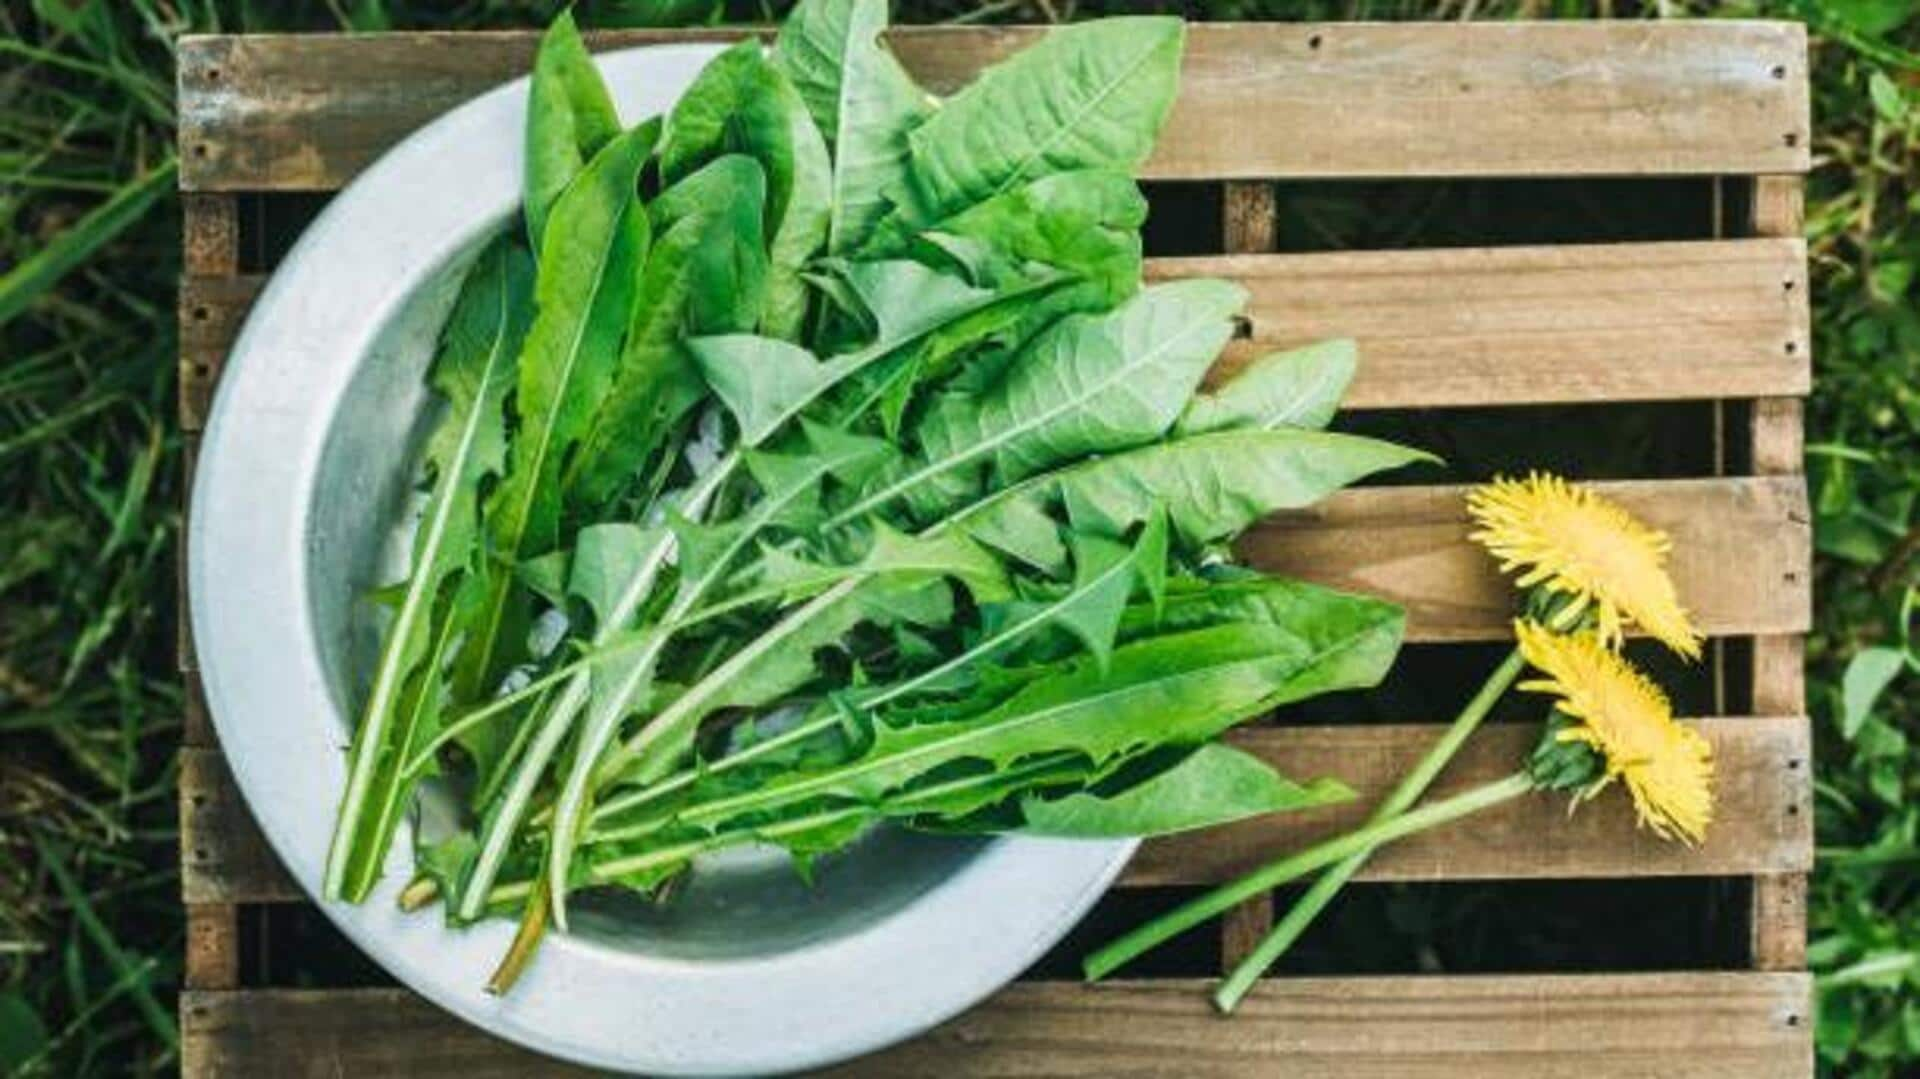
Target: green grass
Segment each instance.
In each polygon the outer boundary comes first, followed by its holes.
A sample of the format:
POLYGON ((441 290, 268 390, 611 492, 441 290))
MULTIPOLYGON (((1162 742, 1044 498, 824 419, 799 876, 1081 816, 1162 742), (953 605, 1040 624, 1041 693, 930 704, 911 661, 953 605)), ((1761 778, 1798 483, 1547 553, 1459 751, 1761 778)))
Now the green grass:
MULTIPOLYGON (((173 423, 174 283, 178 267, 178 207, 172 193, 172 39, 183 31, 532 25, 552 12, 553 3, 216 0, 0 0, 0 874, 0 1073, 72 1076, 166 1073, 176 1066, 171 1010, 183 933, 177 895, 173 779, 182 692, 173 671, 174 549, 179 523, 179 435, 173 423)), ((1693 15, 1803 17, 1815 28, 1816 161, 1807 220, 1815 290, 1817 386, 1808 417, 1816 515, 1818 624, 1807 657, 1819 747, 1818 830, 1822 856, 1811 894, 1812 961, 1820 976, 1819 1041, 1832 1074, 1892 1077, 1920 1067, 1920 777, 1909 742, 1920 734, 1920 646, 1909 643, 1920 595, 1920 55, 1920 23, 1909 0, 1209 0, 1185 5, 1063 0, 910 0, 905 20, 1036 21, 1155 6, 1215 18, 1469 18, 1693 15)), ((1434 926, 1476 917, 1461 904, 1434 908, 1374 889, 1340 916, 1376 945, 1383 925, 1416 945, 1434 926)), ((596 21, 767 19, 773 5, 707 0, 605 0, 583 6, 596 21)))

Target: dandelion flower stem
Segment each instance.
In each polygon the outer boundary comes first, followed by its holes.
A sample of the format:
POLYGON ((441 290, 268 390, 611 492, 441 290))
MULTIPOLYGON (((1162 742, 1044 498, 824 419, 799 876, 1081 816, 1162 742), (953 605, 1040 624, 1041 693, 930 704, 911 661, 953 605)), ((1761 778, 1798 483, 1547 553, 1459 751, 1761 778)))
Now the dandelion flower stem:
POLYGON ((1098 980, 1152 948, 1258 894, 1381 845, 1466 816, 1533 791, 1532 779, 1523 771, 1387 820, 1376 822, 1273 863, 1156 918, 1088 956, 1082 965, 1087 980, 1098 980))
MULTIPOLYGON (((1323 874, 1261 941, 1257 947, 1238 964, 1215 993, 1214 1002, 1222 1013, 1231 1012, 1259 977, 1285 953, 1371 855, 1372 849, 1362 849, 1323 874)), ((1456 717, 1448 729, 1373 813, 1368 825, 1379 824, 1405 813, 1416 803, 1526 666, 1518 648, 1511 652, 1456 717)))

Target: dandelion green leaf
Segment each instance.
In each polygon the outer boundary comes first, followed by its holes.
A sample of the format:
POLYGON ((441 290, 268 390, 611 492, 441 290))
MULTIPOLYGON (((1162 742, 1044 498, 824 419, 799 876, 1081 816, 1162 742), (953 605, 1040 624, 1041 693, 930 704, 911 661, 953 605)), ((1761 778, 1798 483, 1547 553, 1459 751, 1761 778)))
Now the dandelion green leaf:
POLYGON ((547 218, 564 189, 581 173, 590 159, 622 130, 616 108, 579 33, 570 11, 560 12, 543 36, 536 56, 530 84, 525 136, 525 212, 529 234, 537 250, 542 242, 547 218))
POLYGON ((908 133, 932 111, 932 102, 877 39, 887 24, 887 0, 824 0, 800 5, 782 26, 774 44, 774 63, 789 76, 826 141, 833 158, 827 252, 834 255, 858 250, 889 205, 883 193, 905 181, 908 133))
POLYGON ((1231 428, 1273 429, 1283 427, 1322 429, 1329 423, 1357 367, 1357 350, 1350 338, 1321 342, 1295 350, 1271 353, 1249 363, 1221 385, 1192 399, 1175 428, 1183 436, 1231 428))
POLYGON ((394 612, 349 758, 349 779, 327 864, 326 891, 332 896, 359 900, 377 879, 392 833, 381 826, 409 787, 396 763, 410 755, 395 745, 412 744, 431 735, 408 720, 419 718, 421 708, 407 706, 408 694, 438 699, 441 666, 451 631, 446 618, 435 620, 450 580, 475 563, 480 527, 478 493, 482 478, 500 472, 506 455, 503 407, 527 324, 531 271, 527 256, 503 238, 484 251, 462 287, 429 378, 447 401, 448 412, 430 439, 429 462, 435 473, 434 488, 415 534, 406 592, 394 612))
MULTIPOLYGON (((509 447, 507 472, 486 503, 487 524, 495 555, 509 565, 559 547, 563 499, 562 469, 612 383, 618 345, 628 319, 637 267, 644 261, 649 233, 646 216, 634 193, 638 171, 652 149, 657 127, 644 125, 609 142, 556 203, 549 221, 534 293, 538 311, 521 352, 515 403, 520 425, 509 447)), ((469 699, 490 692, 511 661, 513 642, 523 637, 526 597, 509 573, 496 574, 461 656, 462 684, 469 699)))
POLYGON ((824 141, 793 83, 765 58, 759 41, 743 41, 709 63, 685 92, 670 115, 660 157, 662 178, 670 185, 721 154, 740 153, 753 157, 766 171, 768 191, 766 229, 771 248, 767 292, 758 328, 769 336, 792 341, 799 334, 806 310, 806 288, 801 271, 827 238, 832 170, 824 141))
POLYGON ((1107 19, 1054 30, 1031 47, 988 69, 911 133, 910 182, 895 194, 908 218, 923 227, 1027 182, 1053 173, 1092 168, 1132 172, 1144 161, 1173 102, 1185 29, 1178 18, 1135 17, 1107 19))
POLYGON ((1077 838, 1149 837, 1211 827, 1270 813, 1293 811, 1350 801, 1355 794, 1336 780, 1321 778, 1304 784, 1288 779, 1264 761, 1236 748, 1219 743, 1206 743, 1148 778, 1120 784, 1110 794, 1100 789, 1082 790, 1060 798, 1029 794, 1021 800, 1022 831, 1030 834, 1077 838))

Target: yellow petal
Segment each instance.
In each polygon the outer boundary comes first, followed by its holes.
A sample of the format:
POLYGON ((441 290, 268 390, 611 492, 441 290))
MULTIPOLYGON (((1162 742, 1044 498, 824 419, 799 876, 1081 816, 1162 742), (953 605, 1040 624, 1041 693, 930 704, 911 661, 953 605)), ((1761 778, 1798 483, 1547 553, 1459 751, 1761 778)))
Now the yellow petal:
POLYGON ((1609 648, 1596 633, 1559 634, 1530 622, 1518 621, 1514 626, 1523 657, 1547 677, 1520 682, 1519 689, 1556 696, 1558 709, 1577 722, 1557 736, 1559 740, 1588 743, 1606 759, 1606 780, 1618 779, 1631 796, 1639 822, 1664 838, 1700 843, 1713 816, 1713 767, 1711 745, 1696 731, 1674 721, 1667 696, 1652 681, 1609 648))
POLYGON ((1688 659, 1700 656, 1700 636, 1680 603, 1665 566, 1671 540, 1663 533, 1642 524, 1620 507, 1588 490, 1552 475, 1534 473, 1522 480, 1499 479, 1474 489, 1468 496, 1468 510, 1479 527, 1469 535, 1498 559, 1504 572, 1523 570, 1517 581, 1521 589, 1539 585, 1581 604, 1595 603, 1601 640, 1617 648, 1628 624, 1636 625, 1688 659))

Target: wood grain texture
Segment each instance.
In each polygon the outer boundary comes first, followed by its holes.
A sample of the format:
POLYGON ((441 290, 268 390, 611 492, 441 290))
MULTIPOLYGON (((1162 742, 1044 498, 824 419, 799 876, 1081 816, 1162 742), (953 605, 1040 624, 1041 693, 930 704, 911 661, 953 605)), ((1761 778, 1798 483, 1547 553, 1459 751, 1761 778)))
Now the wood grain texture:
POLYGON ((1222 201, 1222 250, 1230 254, 1260 254, 1272 252, 1277 246, 1277 195, 1273 184, 1260 181, 1236 181, 1224 185, 1222 201))
POLYGON ((1254 950, 1273 928, 1277 911, 1275 899, 1272 893, 1265 893, 1237 904, 1222 914, 1219 920, 1220 946, 1220 968, 1223 973, 1233 969, 1254 950))
MULTIPOLYGON (((1268 351, 1330 337, 1351 336, 1358 341, 1361 363, 1346 403, 1360 409, 1732 397, 1805 393, 1809 384, 1804 245, 1796 239, 1149 259, 1149 280, 1218 275, 1239 281, 1252 293, 1246 316, 1252 337, 1230 342, 1215 378, 1268 351)), ((183 280, 181 382, 183 426, 200 429, 219 368, 264 280, 250 276, 183 280)), ((1241 227, 1272 229, 1270 209, 1234 196, 1225 205, 1241 227)), ((1230 187, 1268 191, 1270 186, 1249 184, 1230 187)))
MULTIPOLYGON (((1438 486, 1348 490, 1309 510, 1279 514, 1248 531, 1237 544, 1245 561, 1261 569, 1389 598, 1408 609, 1408 640, 1443 641, 1506 637, 1513 608, 1513 592, 1484 552, 1468 541, 1463 487, 1438 486)), ((1670 566, 1682 600, 1709 636, 1802 633, 1812 617, 1805 576, 1810 543, 1804 482, 1798 476, 1596 483, 1594 488, 1674 539, 1670 566)))
POLYGON ((1200 984, 1175 980, 1097 986, 1020 984, 921 1039, 831 1073, 840 1076, 1207 1076, 1303 1079, 1585 1079, 1656 1076, 1666 1079, 1803 1079, 1812 1072, 1811 1046, 1805 1034, 1811 986, 1804 974, 1679 974, 1598 976, 1526 976, 1269 979, 1252 992, 1229 1022, 1212 1012, 1200 984))
POLYGON ((233 195, 213 193, 187 193, 182 196, 182 263, 185 274, 200 276, 225 276, 237 273, 239 248, 237 200, 233 195))
POLYGON ((218 749, 185 747, 180 751, 178 767, 182 898, 191 911, 200 906, 255 902, 281 902, 306 898, 260 831, 218 749))
MULTIPOLYGON (((1213 24, 1190 27, 1179 98, 1144 174, 1151 179, 1574 175, 1690 175, 1805 171, 1810 160, 1804 29, 1793 23, 1666 21, 1657 23, 1213 24)), ((528 71, 535 33, 187 37, 179 46, 181 183, 187 190, 324 190, 339 187, 389 145, 453 105, 528 71)), ((899 29, 889 37, 907 67, 936 92, 951 92, 987 65, 1035 39, 1036 29, 951 27, 899 29)), ((672 41, 732 39, 738 33, 634 31, 592 35, 595 49, 672 41)))
MULTIPOLYGON (((1664 842, 1637 828, 1625 800, 1611 793, 1569 816, 1563 797, 1536 795, 1483 813, 1470 827, 1438 829, 1380 851, 1359 874, 1362 880, 1502 879, 1730 875, 1801 872, 1811 865, 1810 777, 1806 726, 1794 717, 1698 720, 1715 748, 1720 808, 1708 841, 1695 849, 1664 842)), ((1126 873, 1125 884, 1142 885, 1212 883, 1355 826, 1442 731, 1438 724, 1352 727, 1249 727, 1233 733, 1231 740, 1295 777, 1338 776, 1362 795, 1343 806, 1276 816, 1146 844, 1126 873)), ((183 887, 188 903, 289 901, 303 897, 266 844, 216 751, 186 750, 181 758, 183 887)), ((1478 733, 1435 786, 1438 795, 1504 776, 1518 767, 1538 732, 1530 726, 1495 726, 1478 733)))
MULTIPOLYGON (((1278 224, 1276 190, 1272 183, 1261 181, 1237 181, 1227 183, 1222 191, 1221 249, 1233 255, 1270 253, 1278 245, 1278 224)), ((1230 972, 1269 932, 1275 920, 1275 899, 1269 892, 1249 899, 1226 911, 1219 921, 1221 970, 1230 972)))
MULTIPOLYGON (((1763 970, 1797 970, 1806 967, 1807 931, 1806 874, 1758 875, 1752 882, 1749 906, 1749 957, 1753 968, 1763 970)), ((1764 714, 1797 714, 1805 710, 1804 638, 1797 635, 1759 635, 1753 640, 1751 697, 1754 711, 1764 714)), ((1763 398, 1752 403, 1748 453, 1755 473, 1792 475, 1802 472, 1804 456, 1803 405, 1798 398, 1763 398)), ((1799 238, 1804 226, 1804 192, 1799 175, 1776 175, 1754 178, 1746 231, 1757 236, 1799 238)), ((1802 578, 1802 589, 1810 592, 1810 568, 1802 578)))
MULTIPOLYGON (((208 193, 182 195, 182 271, 198 280, 230 279, 238 270, 239 242, 236 199, 232 195, 208 193)), ((181 980, 188 989, 231 989, 239 984, 240 958, 237 910, 231 903, 207 903, 187 906, 181 980)), ((213 734, 195 667, 186 603, 176 603, 175 656, 177 669, 185 675, 182 738, 187 746, 213 744, 213 734)), ((190 364, 185 343, 201 318, 182 295, 178 315, 182 350, 179 365, 178 415, 182 421, 205 414, 205 395, 191 392, 190 364)), ((197 454, 195 443, 189 438, 182 457, 182 516, 183 520, 197 454)), ((192 803, 205 799, 204 785, 180 780, 177 795, 182 819, 192 803)), ((184 540, 175 560, 176 596, 186 596, 184 540)), ((180 837, 182 867, 189 862, 185 830, 180 837)))
MULTIPOLYGON (((1696 720, 1716 750, 1717 817, 1706 841, 1696 849, 1665 842, 1636 826, 1629 802, 1614 791, 1570 813, 1564 796, 1539 794, 1484 812, 1462 827, 1437 829, 1386 848, 1369 860, 1358 880, 1426 880, 1738 875, 1767 871, 1800 871, 1811 865, 1811 792, 1807 732, 1795 717, 1720 719, 1696 720)), ((1285 853, 1356 828, 1441 733, 1438 724, 1352 727, 1287 727, 1239 729, 1230 738, 1293 777, 1336 776, 1363 794, 1342 806, 1262 818, 1197 834, 1151 841, 1137 854, 1124 879, 1140 885, 1203 883, 1234 877, 1285 853)), ((1429 800, 1504 777, 1519 768, 1539 734, 1533 725, 1499 725, 1478 732, 1432 787, 1429 800)))
POLYGON ((265 279, 254 275, 240 276, 187 276, 181 282, 178 296, 179 316, 178 394, 180 423, 183 431, 201 431, 209 414, 213 392, 226 358, 265 279))
POLYGON ((1749 959, 1753 969, 1765 971, 1793 971, 1806 969, 1807 963, 1807 873, 1758 875, 1753 879, 1750 906, 1749 959))
MULTIPOLYGON (((1445 976, 1274 979, 1257 987, 1231 1022, 1221 1021, 1205 1000, 1205 984, 1188 980, 1124 981, 1093 987, 1064 983, 1017 982, 974 1010, 901 1047, 847 1065, 831 1073, 841 1077, 1204 1076, 1305 1079, 1621 1079, 1657 1075, 1667 1079, 1803 1079, 1812 1072, 1807 975, 1726 972, 1607 975, 1445 976)), ((182 994, 182 1071, 199 1079, 270 1075, 295 1079, 405 1074, 420 1079, 548 1079, 589 1074, 533 1055, 471 1028, 403 989, 335 991, 263 990, 182 994)))
POLYGON ((189 989, 232 989, 238 985, 240 972, 239 939, 236 907, 229 903, 209 903, 187 906, 186 911, 186 931, 182 976, 185 987, 189 989))
POLYGON ((1249 288, 1250 336, 1230 343, 1218 375, 1268 352, 1331 337, 1352 337, 1361 361, 1346 406, 1372 408, 1803 395, 1810 386, 1804 244, 1791 238, 1725 241, 1420 250, 1154 260, 1148 267, 1149 279, 1219 275, 1249 288))

